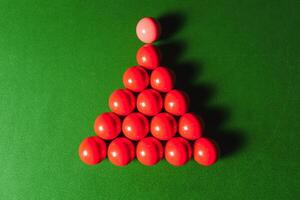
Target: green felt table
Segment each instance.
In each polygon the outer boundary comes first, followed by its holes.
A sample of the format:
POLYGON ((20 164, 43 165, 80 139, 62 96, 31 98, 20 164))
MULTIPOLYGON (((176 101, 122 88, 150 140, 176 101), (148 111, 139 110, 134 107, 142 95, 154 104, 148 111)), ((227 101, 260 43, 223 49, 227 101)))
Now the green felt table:
POLYGON ((299 2, 291 0, 275 0, 173 1, 169 0, 133 1, 68 0, 64 1, 30 1, 13 0, 0 2, 0 200, 21 199, 206 199, 300 199, 299 120, 299 89, 300 85, 299 40, 299 2), (206 124, 205 135, 213 138, 219 143, 221 150, 220 160, 212 167, 203 167, 192 161, 181 167, 173 167, 164 160, 152 167, 145 167, 135 160, 126 167, 116 167, 106 160, 95 166, 83 165, 78 156, 78 146, 85 137, 93 135, 93 123, 97 115, 108 111, 108 97, 115 89, 122 88, 122 75, 127 68, 136 64, 135 53, 142 44, 135 36, 135 25, 142 16, 152 16, 159 19, 163 27, 163 38, 159 43, 163 56, 163 65, 173 68, 177 76, 177 87, 187 91, 191 99, 191 110, 202 116, 206 124))

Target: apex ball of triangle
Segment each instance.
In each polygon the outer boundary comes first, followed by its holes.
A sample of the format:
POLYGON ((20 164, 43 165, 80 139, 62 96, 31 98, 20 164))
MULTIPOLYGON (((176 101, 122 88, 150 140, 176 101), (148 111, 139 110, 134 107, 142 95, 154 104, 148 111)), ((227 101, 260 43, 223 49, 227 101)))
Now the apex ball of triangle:
POLYGON ((148 44, 144 45, 137 51, 136 58, 138 65, 142 66, 147 69, 149 70, 153 70, 154 69, 160 65, 161 55, 160 51, 159 50, 155 45, 151 44, 148 44))

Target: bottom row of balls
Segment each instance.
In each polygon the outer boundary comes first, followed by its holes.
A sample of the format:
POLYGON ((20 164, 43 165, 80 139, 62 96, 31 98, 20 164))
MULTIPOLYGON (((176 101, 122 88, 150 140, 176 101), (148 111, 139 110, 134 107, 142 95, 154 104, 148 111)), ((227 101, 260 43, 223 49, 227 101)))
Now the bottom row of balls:
POLYGON ((150 166, 154 165, 160 161, 164 157, 171 164, 175 166, 181 166, 188 162, 193 155, 195 161, 200 164, 206 166, 214 164, 218 158, 218 148, 214 141, 208 138, 200 138, 194 142, 193 148, 187 140, 181 137, 175 137, 167 141, 164 149, 160 141, 153 137, 148 137, 144 138, 137 143, 136 150, 132 141, 124 137, 117 138, 110 143, 106 149, 106 143, 100 138, 96 136, 91 136, 82 141, 79 148, 79 155, 81 160, 88 165, 94 165, 99 163, 106 158, 106 154, 111 163, 117 166, 124 166, 130 163, 136 156, 139 162, 145 165, 150 166))

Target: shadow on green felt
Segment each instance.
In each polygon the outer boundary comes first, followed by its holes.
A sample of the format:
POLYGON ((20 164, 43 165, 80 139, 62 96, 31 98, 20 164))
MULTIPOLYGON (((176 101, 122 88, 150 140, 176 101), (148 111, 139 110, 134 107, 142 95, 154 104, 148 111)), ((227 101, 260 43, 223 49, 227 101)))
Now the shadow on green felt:
POLYGON ((178 12, 168 13, 159 18, 162 29, 162 39, 169 39, 160 43, 159 47, 163 56, 162 65, 169 67, 176 73, 176 88, 183 90, 189 95, 191 104, 190 108, 190 112, 193 112, 199 115, 203 119, 205 126, 204 136, 214 139, 218 144, 221 152, 220 157, 224 158, 237 152, 246 145, 246 141, 245 134, 240 129, 228 129, 224 128, 225 122, 230 119, 230 108, 220 105, 213 106, 209 105, 209 101, 217 91, 217 86, 207 83, 195 83, 196 80, 205 68, 204 63, 199 60, 189 60, 181 62, 180 57, 184 52, 187 47, 187 42, 171 39, 170 38, 183 26, 185 19, 185 15, 178 12))

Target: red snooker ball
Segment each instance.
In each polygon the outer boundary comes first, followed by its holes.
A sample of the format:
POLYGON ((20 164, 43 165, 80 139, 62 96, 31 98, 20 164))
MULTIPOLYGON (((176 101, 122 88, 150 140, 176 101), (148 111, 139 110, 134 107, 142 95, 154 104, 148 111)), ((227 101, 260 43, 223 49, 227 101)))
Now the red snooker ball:
POLYGON ((138 23, 136 27, 136 32, 137 36, 142 42, 146 43, 150 43, 155 42, 158 38, 160 34, 160 26, 158 20, 157 22, 154 18, 148 17, 144 17, 146 18, 142 18, 138 23))
POLYGON ((192 150, 191 146, 188 141, 181 137, 175 137, 167 141, 165 148, 165 157, 167 161, 168 162, 173 165, 176 166, 181 166, 187 163, 191 157, 192 155, 192 150))
POLYGON ((83 140, 79 147, 79 156, 82 161, 86 164, 90 165, 94 165, 101 162, 106 156, 106 145, 104 141, 98 137, 94 136, 92 136, 83 140))
POLYGON ((167 68, 163 67, 158 67, 152 71, 150 81, 152 89, 153 88, 161 92, 167 92, 173 89, 175 82, 175 76, 174 72, 167 68))
POLYGON ((135 108, 135 97, 131 91, 127 89, 118 89, 113 92, 109 98, 109 106, 112 112, 116 113, 116 114, 124 116, 127 115, 132 112, 135 108))
POLYGON ((111 112, 107 112, 98 116, 95 121, 94 125, 94 129, 96 134, 103 139, 107 140, 111 140, 118 136, 120 134, 121 130, 121 121, 119 117, 115 114, 111 112))
POLYGON ((143 45, 138 51, 136 56, 137 62, 139 65, 144 67, 147 69, 152 70, 159 66, 160 60, 160 54, 158 50, 155 46, 150 44, 145 44, 147 45, 143 45))
POLYGON ((173 90, 172 90, 166 94, 164 102, 164 107, 166 111, 174 115, 179 116, 184 114, 188 111, 189 105, 189 100, 187 95, 182 91, 175 89, 173 90))
POLYGON ((108 158, 112 164, 116 165, 117 166, 124 166, 131 162, 134 159, 135 155, 135 149, 133 143, 128 139, 124 137, 121 137, 117 138, 110 143, 108 149, 108 158))
POLYGON ((148 89, 143 91, 138 95, 137 100, 137 107, 138 111, 148 116, 153 116, 159 113, 161 110, 163 106, 163 101, 160 93, 153 89, 148 89))
POLYGON ((171 138, 176 134, 177 130, 177 123, 174 117, 168 113, 159 113, 152 118, 151 123, 151 131, 152 135, 160 140, 167 140, 171 138))
POLYGON ((156 139, 153 137, 146 137, 148 138, 144 138, 138 142, 136 150, 136 155, 139 162, 145 165, 150 166, 154 165, 160 161, 163 157, 163 147, 161 143, 156 139))
POLYGON ((124 135, 128 138, 132 140, 139 140, 143 138, 148 134, 149 130, 149 122, 148 120, 143 114, 139 113, 130 113, 123 121, 122 128, 124 135))
POLYGON ((190 140, 195 140, 201 137, 203 132, 203 124, 201 120, 195 114, 191 113, 186 113, 180 117, 178 125, 179 127, 179 134, 183 137, 190 140))
POLYGON ((146 88, 148 86, 149 82, 149 76, 147 72, 144 68, 137 66, 135 66, 128 69, 127 70, 124 74, 123 77, 123 83, 126 88, 129 89, 134 92, 140 92, 146 88))
POLYGON ((209 166, 213 164, 217 161, 218 157, 218 148, 216 144, 213 140, 207 138, 203 138, 203 137, 195 141, 194 146, 194 160, 198 163, 205 166, 209 166))

